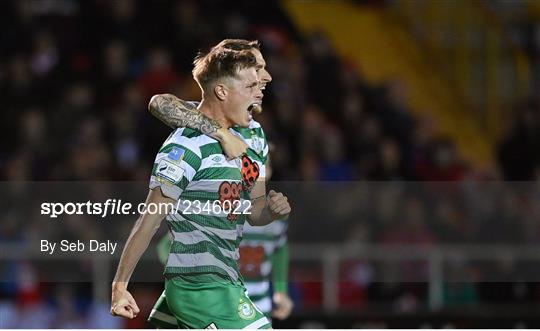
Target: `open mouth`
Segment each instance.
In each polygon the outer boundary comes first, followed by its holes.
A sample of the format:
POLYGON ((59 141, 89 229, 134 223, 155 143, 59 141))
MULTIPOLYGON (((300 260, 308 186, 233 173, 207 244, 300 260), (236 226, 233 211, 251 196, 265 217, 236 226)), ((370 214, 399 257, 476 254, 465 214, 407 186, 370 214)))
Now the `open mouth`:
POLYGON ((261 104, 257 103, 254 103, 250 105, 247 110, 249 114, 250 119, 251 121, 253 113, 258 114, 262 112, 262 108, 261 104))

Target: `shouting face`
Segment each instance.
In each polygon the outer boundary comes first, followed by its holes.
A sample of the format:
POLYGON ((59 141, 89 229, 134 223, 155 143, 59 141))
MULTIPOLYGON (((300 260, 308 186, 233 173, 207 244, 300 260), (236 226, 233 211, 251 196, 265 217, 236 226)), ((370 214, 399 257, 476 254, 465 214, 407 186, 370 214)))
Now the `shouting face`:
POLYGON ((233 126, 237 125, 241 127, 248 127, 252 118, 251 113, 251 109, 253 105, 260 105, 262 101, 263 95, 257 73, 256 68, 253 67, 240 70, 236 78, 230 79, 228 87, 227 109, 225 113, 225 117, 233 126))

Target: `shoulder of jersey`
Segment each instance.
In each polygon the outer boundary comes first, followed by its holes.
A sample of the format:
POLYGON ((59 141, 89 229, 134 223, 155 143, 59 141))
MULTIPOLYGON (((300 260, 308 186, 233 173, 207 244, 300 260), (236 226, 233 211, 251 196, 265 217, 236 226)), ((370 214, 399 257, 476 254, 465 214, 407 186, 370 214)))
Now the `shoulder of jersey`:
POLYGON ((177 128, 165 143, 172 143, 182 145, 189 149, 200 157, 200 147, 207 144, 216 142, 214 139, 196 130, 191 129, 187 128, 177 128))
POLYGON ((251 120, 249 126, 250 127, 245 128, 236 126, 230 129, 231 131, 232 132, 241 138, 245 139, 251 137, 251 135, 252 135, 250 130, 259 129, 263 130, 262 129, 262 127, 259 122, 255 121, 256 120, 251 120))

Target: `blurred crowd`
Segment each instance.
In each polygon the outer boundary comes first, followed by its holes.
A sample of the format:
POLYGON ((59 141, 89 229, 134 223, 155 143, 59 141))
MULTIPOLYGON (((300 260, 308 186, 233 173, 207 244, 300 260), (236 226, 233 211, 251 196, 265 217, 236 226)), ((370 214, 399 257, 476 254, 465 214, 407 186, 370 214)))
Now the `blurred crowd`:
POLYGON ((7 180, 123 180, 146 179, 155 153, 170 130, 147 113, 146 106, 151 94, 168 92, 189 100, 199 100, 200 93, 190 74, 192 59, 198 50, 203 50, 229 36, 260 40, 273 82, 265 92, 264 113, 258 118, 276 147, 274 158, 277 180, 299 179, 306 180, 460 180, 473 171, 461 160, 451 139, 437 135, 437 120, 430 118, 418 118, 409 110, 407 86, 398 80, 378 86, 368 85, 352 63, 338 56, 324 35, 316 33, 305 38, 298 36, 276 2, 265 4, 264 8, 246 1, 233 4, 223 1, 166 1, 138 2, 129 0, 76 2, 59 0, 47 2, 30 1, 4 2, 0 5, 5 17, 0 23, 3 31, 0 41, 3 48, 0 87, 3 97, 1 129, 4 137, 0 145, 0 175, 7 180))
MULTIPOLYGON (((290 237, 297 243, 328 244, 317 250, 324 251, 329 247, 339 247, 339 272, 334 276, 340 281, 337 287, 339 308, 355 311, 376 311, 380 309, 396 313, 411 313, 429 309, 434 289, 428 284, 434 277, 440 281, 440 308, 444 311, 467 308, 473 311, 484 304, 512 305, 518 309, 540 300, 540 287, 538 283, 539 266, 538 260, 527 255, 540 241, 540 186, 536 183, 463 181, 459 182, 376 182, 338 185, 320 183, 302 191, 293 200, 312 207, 294 212, 297 223, 291 223, 290 237)), ((323 264, 304 263, 291 267, 298 302, 303 309, 319 307, 322 303, 324 290, 321 282, 325 274, 323 264)))
POLYGON ((515 181, 528 181, 540 179, 540 98, 533 97, 520 103, 512 110, 517 116, 509 133, 501 141, 496 152, 497 159, 500 166, 501 172, 506 180, 515 181))
MULTIPOLYGON (((168 92, 187 100, 199 100, 200 93, 191 76, 191 62, 197 51, 207 49, 224 38, 259 39, 273 82, 265 89, 264 112, 257 117, 275 148, 272 155, 275 181, 418 181, 531 180, 540 177, 540 107, 533 101, 516 106, 520 115, 513 129, 502 141, 495 153, 499 163, 492 170, 476 169, 461 158, 452 140, 439 134, 437 119, 412 113, 408 102, 408 88, 399 78, 376 87, 367 83, 353 63, 339 56, 328 39, 319 32, 305 37, 298 34, 277 1, 259 3, 248 1, 202 0, 170 1, 95 0, 78 2, 67 0, 45 1, 0 1, 1 20, 0 89, 2 106, 0 125, 0 178, 6 181, 53 181, 68 180, 147 181, 155 153, 171 130, 148 113, 146 106, 152 94, 168 92)), ((445 197, 438 200, 434 192, 416 194, 414 190, 368 189, 353 185, 344 190, 349 196, 329 220, 340 223, 330 235, 330 241, 417 244, 455 243, 537 243, 540 236, 534 202, 524 203, 523 196, 509 189, 491 200, 485 196, 494 193, 490 187, 464 192, 450 186, 433 191, 445 197)), ((106 307, 82 321, 74 309, 88 311, 88 292, 67 287, 39 288, 40 298, 33 301, 23 286, 10 283, 0 288, 0 299, 35 302, 57 311, 69 310, 63 320, 62 314, 44 315, 49 327, 118 327, 118 321, 105 318, 106 307)), ((415 300, 427 300, 425 288, 414 288, 412 297, 405 291, 372 286, 376 268, 365 261, 353 261, 343 267, 350 282, 340 296, 342 302, 399 298, 404 306, 415 300)), ((0 227, 0 241, 25 238, 24 230, 10 222, 7 212, 0 227)), ((322 242, 321 234, 299 223, 291 228, 291 240, 322 242)), ((306 282, 295 287, 297 301, 319 303, 318 291, 306 282)), ((0 304, 0 314, 20 314, 12 320, 25 320, 24 310, 10 310, 0 304)), ((462 295, 466 298, 482 298, 475 289, 465 286, 462 295)), ((537 194, 531 192, 527 201, 533 201, 537 194)), ((308 213, 297 219, 313 219, 308 213)), ((303 270, 292 268, 300 278, 303 270)))
POLYGON ((265 92, 264 113, 258 117, 268 136, 276 145, 274 160, 277 180, 461 180, 467 178, 528 180, 537 178, 540 161, 537 156, 539 119, 537 103, 532 101, 516 106, 519 117, 514 129, 500 144, 498 154, 499 165, 492 170, 475 169, 461 158, 452 140, 439 134, 437 119, 413 114, 409 107, 407 86, 397 79, 375 87, 365 82, 353 63, 337 55, 329 40, 319 32, 303 38, 298 35, 276 2, 265 4, 264 10, 247 2, 229 4, 224 1, 167 1, 139 2, 130 0, 73 2, 60 0, 47 2, 29 1, 0 3, 6 17, 1 21, 2 64, 0 74, 3 113, 0 128, 4 138, 0 144, 0 176, 6 180, 146 180, 155 153, 170 130, 149 114, 145 108, 152 94, 168 92, 189 100, 199 100, 200 93, 190 74, 192 58, 200 50, 204 50, 226 37, 259 39, 274 81, 265 92))

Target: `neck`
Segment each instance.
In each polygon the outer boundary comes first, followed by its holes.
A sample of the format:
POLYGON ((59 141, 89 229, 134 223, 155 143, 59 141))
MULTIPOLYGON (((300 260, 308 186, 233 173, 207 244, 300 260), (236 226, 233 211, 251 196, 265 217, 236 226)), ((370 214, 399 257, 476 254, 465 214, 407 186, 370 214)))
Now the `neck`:
POLYGON ((232 127, 232 123, 227 120, 224 115, 224 107, 222 103, 215 100, 207 99, 203 97, 198 108, 199 111, 208 117, 218 122, 223 128, 228 128, 232 127))

